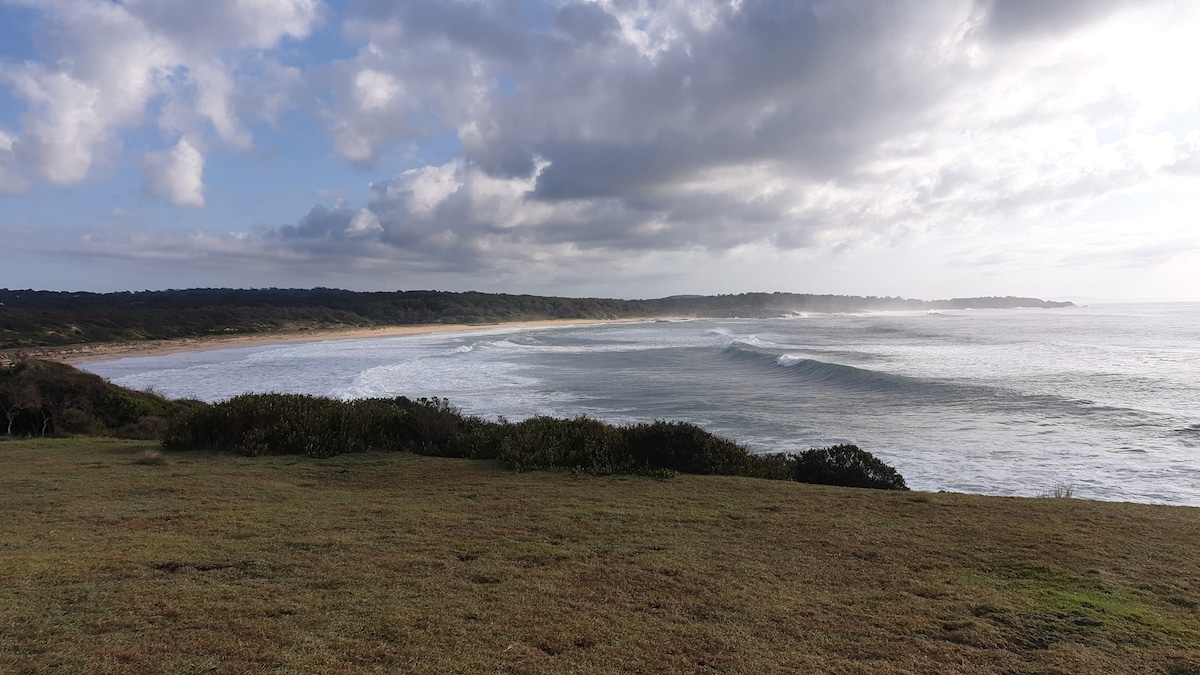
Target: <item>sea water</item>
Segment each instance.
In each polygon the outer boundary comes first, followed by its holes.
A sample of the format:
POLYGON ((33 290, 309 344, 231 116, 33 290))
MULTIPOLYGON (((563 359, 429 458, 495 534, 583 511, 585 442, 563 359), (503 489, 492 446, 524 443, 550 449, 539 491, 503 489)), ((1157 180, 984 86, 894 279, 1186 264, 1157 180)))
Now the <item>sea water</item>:
POLYGON ((766 319, 713 319, 485 330, 459 333, 232 348, 93 363, 84 367, 126 387, 213 401, 248 392, 296 392, 338 397, 444 396, 467 414, 517 421, 535 415, 590 416, 618 424, 659 419, 690 421, 762 453, 854 442, 899 470, 913 489, 1029 496, 1068 489, 1078 498, 1200 505, 1200 303, 1109 305, 1068 308, 798 315, 766 319))

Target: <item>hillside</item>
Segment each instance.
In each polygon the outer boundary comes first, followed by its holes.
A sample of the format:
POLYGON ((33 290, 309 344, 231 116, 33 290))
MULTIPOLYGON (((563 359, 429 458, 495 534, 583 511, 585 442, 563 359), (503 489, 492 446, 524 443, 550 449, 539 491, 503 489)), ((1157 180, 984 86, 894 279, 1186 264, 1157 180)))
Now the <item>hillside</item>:
POLYGON ((146 455, 153 442, 83 439, 0 440, 0 511, 8 515, 0 548, 0 672, 294 672, 955 673, 1198 673, 1200 664, 1200 509, 1057 499, 1030 499, 849 489, 732 477, 682 475, 671 480, 549 472, 513 473, 488 462, 370 453, 317 460, 289 456, 252 458, 199 452, 146 455))

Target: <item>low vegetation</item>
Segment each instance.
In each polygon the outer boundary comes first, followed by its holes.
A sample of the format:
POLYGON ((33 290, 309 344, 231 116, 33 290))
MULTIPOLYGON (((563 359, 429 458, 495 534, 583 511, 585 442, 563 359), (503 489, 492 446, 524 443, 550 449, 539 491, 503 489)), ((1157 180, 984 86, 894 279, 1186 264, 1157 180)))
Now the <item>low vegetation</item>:
POLYGON ((793 479, 799 482, 852 487, 887 489, 907 489, 903 478, 897 471, 869 453, 849 444, 842 444, 827 448, 806 450, 791 458, 789 463, 793 479))
POLYGON ((570 419, 536 417, 516 423, 464 416, 444 399, 368 399, 345 401, 299 394, 244 394, 210 406, 196 407, 177 416, 164 434, 163 447, 175 450, 224 450, 246 455, 294 454, 325 458, 345 453, 376 451, 401 451, 427 455, 476 459, 497 459, 515 470, 566 469, 599 475, 624 474, 671 476, 680 473, 734 475, 885 489, 908 489, 902 476, 866 451, 851 445, 809 450, 799 455, 754 455, 740 445, 689 423, 659 421, 619 427, 585 417, 570 419))
POLYGON ((111 435, 128 438, 152 439, 160 437, 166 428, 168 419, 186 410, 203 404, 193 401, 171 401, 152 393, 135 391, 114 385, 97 376, 57 362, 31 359, 0 367, 0 408, 4 414, 4 434, 10 436, 39 436, 76 434, 111 435))
POLYGON ((681 475, 667 482, 633 476, 505 470, 499 463, 371 451, 323 458, 166 451, 155 462, 142 459, 159 448, 155 441, 79 438, 0 439, 0 512, 6 515, 0 540, 0 672, 195 673, 797 673, 1150 673, 1184 675, 1200 670, 1200 509, 1084 501, 850 489, 728 476, 681 475))

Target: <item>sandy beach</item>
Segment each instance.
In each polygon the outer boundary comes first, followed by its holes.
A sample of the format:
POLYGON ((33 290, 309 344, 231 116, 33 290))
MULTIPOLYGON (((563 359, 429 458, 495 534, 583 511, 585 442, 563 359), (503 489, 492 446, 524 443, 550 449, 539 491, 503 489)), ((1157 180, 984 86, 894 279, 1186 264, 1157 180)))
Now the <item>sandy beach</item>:
MULTIPOLYGON (((407 336, 452 332, 478 331, 520 327, 543 327, 616 323, 632 323, 661 320, 678 320, 691 317, 650 318, 547 320, 485 324, 433 324, 338 330, 312 330, 228 336, 219 336, 138 342, 98 343, 39 349, 23 350, 22 355, 59 361, 71 365, 127 358, 168 355, 176 353, 261 345, 407 336)), ((0 362, 12 358, 15 354, 0 354, 0 362)))

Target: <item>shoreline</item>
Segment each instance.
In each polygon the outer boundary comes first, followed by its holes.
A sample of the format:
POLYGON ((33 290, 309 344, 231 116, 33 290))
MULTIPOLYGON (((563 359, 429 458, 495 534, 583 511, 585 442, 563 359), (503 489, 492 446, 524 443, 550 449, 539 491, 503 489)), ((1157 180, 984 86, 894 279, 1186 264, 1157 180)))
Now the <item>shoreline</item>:
MULTIPOLYGON (((425 324, 368 328, 284 331, 256 334, 243 334, 227 336, 210 336, 139 342, 93 343, 46 348, 22 350, 18 353, 24 357, 52 360, 74 366, 90 363, 231 348, 283 344, 429 335, 442 333, 471 332, 512 328, 529 328, 670 321, 690 319, 695 317, 641 317, 616 319, 558 319, 504 322, 489 324, 425 324)), ((10 362, 17 353, 0 354, 0 363, 10 362)))

